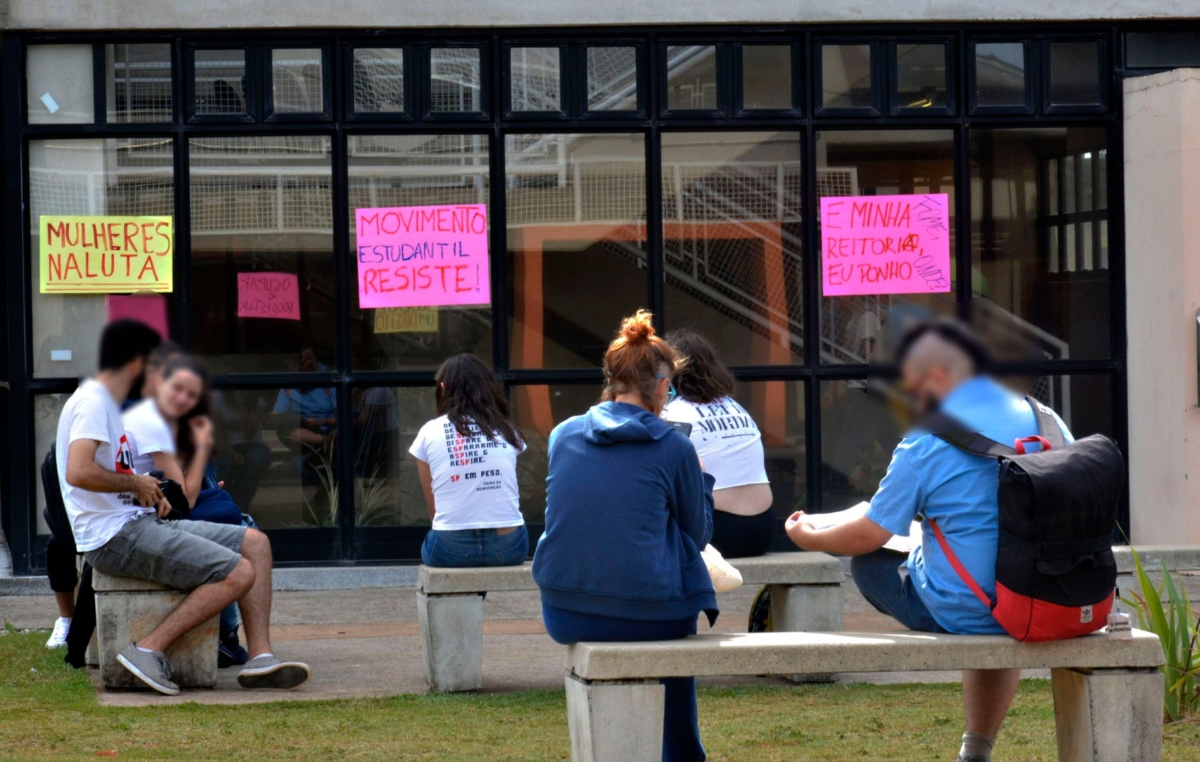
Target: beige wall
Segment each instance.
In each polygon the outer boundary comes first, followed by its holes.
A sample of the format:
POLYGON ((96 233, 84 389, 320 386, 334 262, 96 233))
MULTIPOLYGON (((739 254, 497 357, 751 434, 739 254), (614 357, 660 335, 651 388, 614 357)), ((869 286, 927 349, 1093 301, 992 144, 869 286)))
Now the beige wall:
POLYGON ((1190 68, 1125 81, 1125 160, 1129 450, 1131 513, 1134 542, 1144 544, 1200 544, 1200 409, 1197 405, 1196 313, 1200 306, 1200 128, 1200 71, 1190 68))

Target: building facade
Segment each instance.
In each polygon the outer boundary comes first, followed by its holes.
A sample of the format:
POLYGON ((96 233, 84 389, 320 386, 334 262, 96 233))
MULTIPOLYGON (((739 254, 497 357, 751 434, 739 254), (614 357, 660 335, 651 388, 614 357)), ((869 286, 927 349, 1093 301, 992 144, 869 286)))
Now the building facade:
POLYGON ((533 532, 541 530, 548 432, 596 399, 603 351, 623 315, 649 307, 663 329, 695 327, 714 340, 738 377, 736 396, 762 427, 777 514, 842 509, 871 496, 904 422, 867 376, 888 362, 880 349, 913 320, 932 315, 964 316, 1008 342, 1000 371, 1011 383, 1056 408, 1077 435, 1103 433, 1122 443, 1132 469, 1122 522, 1139 542, 1200 544, 1187 475, 1200 454, 1196 345, 1195 183, 1187 169, 1200 89, 1186 68, 1200 63, 1200 22, 1191 24, 1174 3, 1091 3, 1084 18, 1050 18, 1037 2, 963 3, 953 13, 873 1, 781 10, 778 3, 568 4, 217 2, 8 2, 1 50, 5 243, 0 455, 4 526, 17 574, 40 570, 45 537, 38 469, 66 397, 93 367, 100 328, 125 302, 105 294, 44 292, 43 220, 86 215, 170 218, 174 230, 169 293, 137 303, 162 308, 169 336, 206 359, 216 376, 217 470, 287 563, 364 563, 416 559, 429 519, 407 446, 434 412, 433 372, 448 355, 471 351, 492 365, 505 384, 530 451, 521 458, 522 507, 533 532), (389 310, 359 308, 357 209, 484 204, 487 214, 489 304, 389 310), (819 211, 822 198, 946 194, 950 290, 926 294, 824 295, 819 211), (247 278, 296 289, 285 317, 246 306, 247 278))

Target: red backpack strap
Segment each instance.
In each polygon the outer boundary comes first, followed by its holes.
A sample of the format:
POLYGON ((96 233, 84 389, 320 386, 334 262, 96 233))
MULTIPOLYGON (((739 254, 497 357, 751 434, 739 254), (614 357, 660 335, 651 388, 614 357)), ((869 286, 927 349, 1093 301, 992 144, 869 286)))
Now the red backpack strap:
POLYGON ((972 577, 950 546, 935 520, 926 518, 933 531, 936 539, 944 554, 954 570, 971 591, 990 611, 993 607, 992 601, 972 577))

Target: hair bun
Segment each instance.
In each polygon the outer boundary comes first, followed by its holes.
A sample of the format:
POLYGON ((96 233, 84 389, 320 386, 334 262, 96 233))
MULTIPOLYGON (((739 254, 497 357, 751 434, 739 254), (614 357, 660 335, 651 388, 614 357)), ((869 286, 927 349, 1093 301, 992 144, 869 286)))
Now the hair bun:
POLYGON ((620 336, 629 345, 646 341, 655 335, 656 331, 653 326, 653 317, 652 313, 643 309, 637 311, 634 315, 624 319, 620 329, 620 336))

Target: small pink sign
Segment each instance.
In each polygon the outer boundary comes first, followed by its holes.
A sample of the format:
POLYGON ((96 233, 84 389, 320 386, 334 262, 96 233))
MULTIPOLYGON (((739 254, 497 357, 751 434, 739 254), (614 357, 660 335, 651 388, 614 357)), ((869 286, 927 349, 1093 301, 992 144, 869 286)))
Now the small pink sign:
POLYGON ((825 296, 942 293, 951 291, 949 206, 947 193, 879 196, 823 197, 820 204, 823 292, 825 296))
POLYGON ((238 272, 238 303, 237 316, 244 318, 256 318, 300 320, 300 307, 298 281, 296 274, 277 272, 238 272))
POLYGON ((130 295, 106 295, 106 309, 109 322, 120 319, 132 319, 140 321, 157 331, 164 340, 169 339, 169 327, 166 297, 151 293, 138 293, 130 295))
POLYGON ((356 209, 359 304, 361 308, 422 307, 490 304, 487 210, 485 204, 473 205, 356 209))

